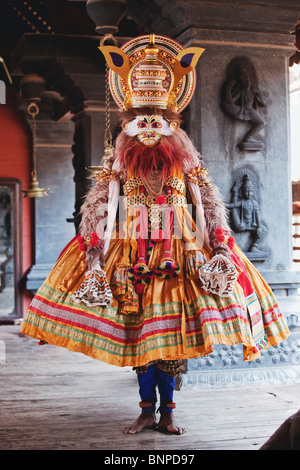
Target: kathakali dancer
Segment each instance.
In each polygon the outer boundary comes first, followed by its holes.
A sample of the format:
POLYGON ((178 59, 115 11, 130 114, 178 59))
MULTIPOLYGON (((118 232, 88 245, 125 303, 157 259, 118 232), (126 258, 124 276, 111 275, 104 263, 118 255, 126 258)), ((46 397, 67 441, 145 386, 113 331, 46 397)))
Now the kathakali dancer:
POLYGON ((227 221, 226 210, 217 188, 210 181, 201 157, 187 135, 180 127, 180 114, 190 101, 195 88, 195 66, 204 49, 193 47, 185 49, 177 42, 164 36, 144 35, 129 41, 121 48, 110 46, 100 46, 109 67, 109 82, 112 95, 120 110, 122 129, 116 140, 113 155, 104 162, 95 184, 87 193, 81 209, 80 233, 66 246, 49 275, 34 297, 21 329, 22 333, 117 366, 133 366, 138 376, 141 414, 125 432, 133 434, 151 426, 181 435, 186 429, 177 426, 173 420, 175 379, 183 360, 210 354, 216 344, 230 345, 243 344, 244 361, 252 361, 260 356, 261 350, 278 344, 288 336, 289 332, 271 289, 236 244, 227 221), (156 423, 157 388, 159 393, 160 421, 156 423))

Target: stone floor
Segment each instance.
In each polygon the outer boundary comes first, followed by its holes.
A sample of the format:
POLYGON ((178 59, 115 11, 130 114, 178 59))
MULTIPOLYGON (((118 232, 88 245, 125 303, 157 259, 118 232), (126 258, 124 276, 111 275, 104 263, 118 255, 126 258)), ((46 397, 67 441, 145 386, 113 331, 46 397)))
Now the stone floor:
POLYGON ((37 341, 19 333, 20 325, 0 325, 0 450, 101 450, 110 457, 110 451, 131 452, 138 450, 173 452, 187 452, 203 450, 257 450, 286 419, 300 409, 300 384, 280 386, 261 385, 238 389, 199 390, 199 389, 175 391, 177 423, 187 428, 187 433, 181 436, 167 435, 154 430, 146 430, 136 435, 125 435, 122 429, 134 420, 139 413, 138 403, 139 399, 136 374, 129 368, 118 368, 91 359, 83 355, 49 345, 39 346, 37 341))

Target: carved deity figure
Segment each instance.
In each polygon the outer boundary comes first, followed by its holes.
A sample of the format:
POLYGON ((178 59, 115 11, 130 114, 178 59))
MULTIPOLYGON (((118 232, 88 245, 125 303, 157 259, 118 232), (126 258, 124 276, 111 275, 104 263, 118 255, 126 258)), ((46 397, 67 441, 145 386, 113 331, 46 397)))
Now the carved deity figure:
POLYGON ((247 121, 251 124, 251 128, 246 134, 242 142, 239 143, 239 148, 243 150, 261 150, 263 146, 263 143, 257 139, 257 134, 263 129, 266 124, 263 118, 258 111, 258 107, 264 107, 265 103, 259 90, 256 81, 255 76, 250 65, 245 60, 236 63, 233 76, 229 79, 225 88, 225 95, 223 101, 223 109, 229 116, 242 121, 247 121))
POLYGON ((259 206, 257 201, 255 198, 255 189, 253 184, 249 175, 245 174, 243 178, 242 184, 238 181, 236 181, 232 189, 233 195, 233 202, 226 206, 231 209, 232 223, 235 231, 238 232, 250 231, 253 237, 253 242, 248 251, 253 251, 258 250, 258 242, 261 238, 264 230, 261 223, 259 206))

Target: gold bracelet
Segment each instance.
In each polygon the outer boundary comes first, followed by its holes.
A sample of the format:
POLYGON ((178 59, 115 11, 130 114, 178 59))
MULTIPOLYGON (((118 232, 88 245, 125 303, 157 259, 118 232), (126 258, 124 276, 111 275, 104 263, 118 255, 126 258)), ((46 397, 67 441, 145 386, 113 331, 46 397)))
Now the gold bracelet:
POLYGON ((103 167, 104 168, 101 168, 100 172, 95 175, 96 178, 98 182, 109 181, 114 180, 118 180, 119 178, 115 170, 109 170, 103 167))

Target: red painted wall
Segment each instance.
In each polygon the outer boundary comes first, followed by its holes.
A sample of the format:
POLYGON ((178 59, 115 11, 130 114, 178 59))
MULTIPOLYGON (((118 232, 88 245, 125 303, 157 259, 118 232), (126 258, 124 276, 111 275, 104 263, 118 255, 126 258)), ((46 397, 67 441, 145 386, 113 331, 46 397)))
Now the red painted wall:
MULTIPOLYGON (((21 181, 23 190, 29 189, 30 182, 31 162, 31 138, 23 115, 18 109, 16 92, 12 87, 6 89, 6 104, 0 104, 0 178, 16 178, 21 181)), ((33 202, 31 199, 22 197, 22 266, 23 274, 25 274, 33 264, 33 202)), ((29 293, 25 291, 23 294, 23 311, 16 314, 21 317, 26 313, 31 297, 29 293)))

